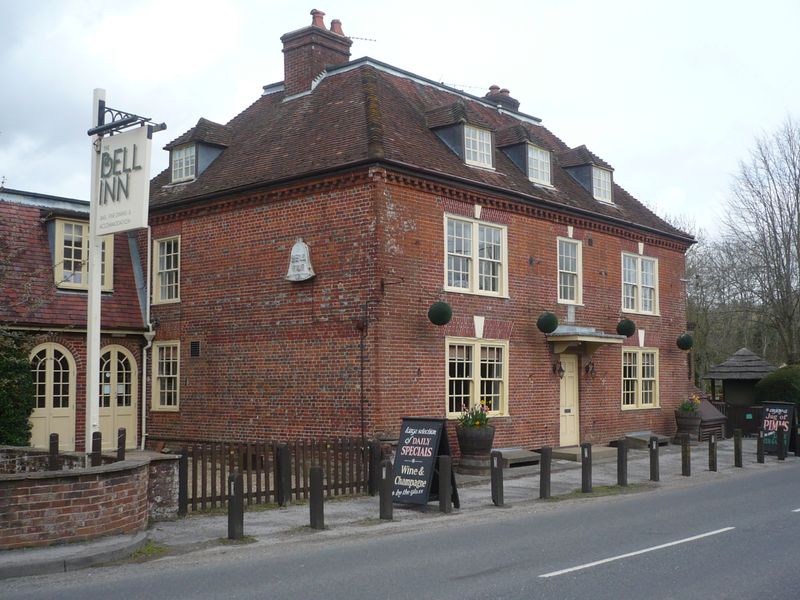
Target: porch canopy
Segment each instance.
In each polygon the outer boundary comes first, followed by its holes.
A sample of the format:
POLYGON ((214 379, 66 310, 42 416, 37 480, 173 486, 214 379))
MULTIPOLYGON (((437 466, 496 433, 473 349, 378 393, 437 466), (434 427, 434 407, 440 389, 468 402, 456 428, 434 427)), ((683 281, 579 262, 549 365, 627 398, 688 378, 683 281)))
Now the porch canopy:
POLYGON ((592 356, 597 349, 604 345, 611 344, 622 344, 627 336, 606 333, 594 328, 569 325, 559 325, 554 331, 546 336, 548 342, 552 344, 553 352, 558 355, 569 349, 579 349, 587 356, 592 356))

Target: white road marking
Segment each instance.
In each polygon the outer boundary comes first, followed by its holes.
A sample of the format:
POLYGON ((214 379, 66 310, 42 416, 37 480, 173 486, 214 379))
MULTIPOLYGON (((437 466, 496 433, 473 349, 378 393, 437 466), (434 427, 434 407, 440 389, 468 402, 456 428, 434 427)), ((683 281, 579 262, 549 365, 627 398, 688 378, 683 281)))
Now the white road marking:
POLYGON ((793 513, 800 513, 800 508, 792 510, 793 513))
MULTIPOLYGON (((719 534, 735 529, 735 527, 727 527, 702 534, 648 548, 605 559, 545 574, 538 576, 541 578, 547 578, 557 576, 576 571, 623 559, 646 553, 697 540, 703 538, 719 534)), ((800 508, 799 510, 792 512, 800 512, 800 508)))

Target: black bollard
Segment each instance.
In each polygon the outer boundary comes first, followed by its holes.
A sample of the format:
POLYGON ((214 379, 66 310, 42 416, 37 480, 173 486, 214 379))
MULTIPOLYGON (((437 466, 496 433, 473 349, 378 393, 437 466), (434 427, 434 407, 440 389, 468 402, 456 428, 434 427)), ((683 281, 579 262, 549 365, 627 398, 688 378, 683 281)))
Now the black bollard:
POLYGON ((742 429, 734 429, 734 466, 740 468, 743 466, 742 459, 742 429))
POLYGON ((785 429, 779 425, 776 430, 777 442, 777 457, 779 461, 785 460, 786 456, 785 429))
POLYGON ((795 431, 795 436, 794 451, 795 457, 800 457, 800 426, 798 426, 796 433, 795 431))
POLYGON ((243 520, 244 505, 243 490, 243 479, 240 472, 234 471, 229 475, 228 482, 228 539, 235 540, 242 539, 244 535, 243 520))
POLYGON ((320 465, 310 466, 310 497, 309 501, 310 515, 310 525, 312 529, 319 530, 324 530, 324 496, 323 469, 320 465))
POLYGON ((375 440, 369 441, 369 467, 368 490, 369 495, 374 497, 378 492, 380 481, 380 470, 382 455, 381 445, 379 441, 375 440))
POLYGON ((275 473, 276 493, 276 501, 279 506, 284 507, 290 505, 291 495, 291 472, 290 470, 291 464, 289 447, 285 444, 278 444, 276 451, 275 473))
POLYGON ((90 463, 92 467, 101 465, 101 448, 102 442, 101 433, 98 431, 92 433, 91 452, 90 459, 90 463))
POLYGON ((682 476, 691 476, 691 455, 690 438, 689 434, 684 434, 681 438, 681 454, 682 476))
POLYGON ((380 495, 380 520, 393 520, 392 486, 392 462, 387 459, 381 462, 381 476, 379 493, 380 495))
POLYGON ((60 470, 61 466, 60 464, 59 445, 59 437, 57 433, 51 433, 49 439, 48 470, 53 471, 60 470))
POLYGON ((126 441, 126 428, 118 428, 117 445, 117 461, 125 461, 126 441))
POLYGON ((187 515, 188 511, 188 450, 185 446, 181 451, 178 466, 178 516, 182 517, 187 515))
POLYGON ((552 448, 548 446, 545 446, 540 449, 540 490, 539 499, 549 499, 551 494, 551 475, 552 453, 552 448))
POLYGON ((757 463, 762 464, 765 462, 764 455, 764 432, 763 428, 759 428, 757 436, 757 463))
POLYGON ((713 433, 711 433, 708 440, 709 444, 708 446, 709 456, 709 471, 716 472, 717 470, 717 444, 716 435, 713 433))
POLYGON ((628 450, 627 439, 623 437, 618 441, 617 452, 617 477, 619 486, 628 486, 628 463, 627 465, 628 450))
POLYGON ((581 448, 582 476, 582 485, 581 489, 582 493, 592 493, 592 445, 589 443, 582 443, 581 448))
POLYGON ((491 463, 490 467, 491 481, 491 493, 492 501, 495 506, 504 507, 503 470, 503 460, 501 451, 492 451, 490 457, 491 463))
POLYGON ((649 443, 650 471, 650 480, 657 483, 660 479, 659 466, 659 448, 658 437, 651 435, 649 443))
POLYGON ((438 457, 439 471, 439 511, 446 514, 452 513, 452 491, 451 487, 452 467, 452 458, 448 455, 443 455, 438 457))

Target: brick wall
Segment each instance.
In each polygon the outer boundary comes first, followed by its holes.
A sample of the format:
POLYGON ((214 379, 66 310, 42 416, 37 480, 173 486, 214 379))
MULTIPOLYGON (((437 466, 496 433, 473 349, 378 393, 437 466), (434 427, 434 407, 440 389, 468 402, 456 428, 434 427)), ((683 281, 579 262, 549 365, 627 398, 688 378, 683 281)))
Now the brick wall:
POLYGON ((0 549, 8 549, 50 545, 59 543, 83 541, 107 535, 132 533, 143 530, 147 526, 148 512, 148 462, 125 461, 106 466, 55 473, 50 472, 0 476, 0 549))
MULTIPOLYGON (((486 317, 486 334, 509 340, 509 416, 493 419, 498 429, 495 447, 559 445, 559 378, 552 373, 553 356, 535 322, 542 310, 554 311, 564 323, 567 309, 557 303, 557 239, 572 225, 574 238, 583 242, 583 305, 576 308, 575 324, 613 333, 620 318, 630 316, 644 333, 644 346, 660 349, 660 409, 621 411, 621 349, 605 345, 594 354, 595 376, 583 376, 584 359, 579 363, 581 440, 593 442, 609 441, 627 431, 647 429, 668 434, 674 429, 672 409, 689 390, 685 356, 674 344, 685 325, 683 274, 685 249, 677 243, 633 230, 372 169, 343 179, 322 180, 298 189, 284 189, 248 197, 233 197, 178 214, 152 216, 153 238, 181 234, 181 303, 152 307, 160 322, 156 340, 181 340, 181 404, 178 413, 150 411, 148 431, 153 435, 189 439, 261 439, 319 437, 359 434, 361 402, 361 339, 364 334, 364 391, 367 434, 396 435, 402 416, 444 416, 446 397, 445 336, 469 334, 475 316, 486 317), (509 299, 444 292, 444 211, 473 216, 475 203, 483 207, 482 219, 508 226, 509 264, 509 299), (621 312, 621 251, 638 253, 638 243, 644 243, 644 255, 659 259, 660 316, 629 315, 621 312), (303 284, 284 281, 291 247, 298 236, 310 246, 316 278, 303 284), (439 299, 452 305, 455 317, 448 327, 439 328, 427 321, 427 308, 439 299), (190 341, 201 342, 201 357, 189 357, 190 341), (361 326, 367 300, 369 316, 366 330, 361 326)), ((637 334, 624 344, 639 344, 637 334)))

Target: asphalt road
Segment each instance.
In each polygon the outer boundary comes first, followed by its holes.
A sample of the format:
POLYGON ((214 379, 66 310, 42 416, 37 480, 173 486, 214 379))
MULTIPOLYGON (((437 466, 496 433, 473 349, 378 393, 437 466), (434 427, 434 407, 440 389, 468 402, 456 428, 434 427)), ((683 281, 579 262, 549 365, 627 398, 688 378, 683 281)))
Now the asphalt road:
POLYGON ((99 568, 78 572, 10 580, 0 583, 0 599, 41 598, 148 598, 240 598, 297 599, 336 598, 441 599, 502 598, 590 599, 671 598, 797 600, 800 596, 800 464, 792 462, 772 470, 695 486, 645 492, 610 498, 520 505, 509 510, 497 509, 476 518, 445 517, 425 524, 425 528, 403 533, 372 532, 344 539, 319 541, 305 534, 288 544, 231 548, 225 551, 165 558, 145 564, 99 568))

